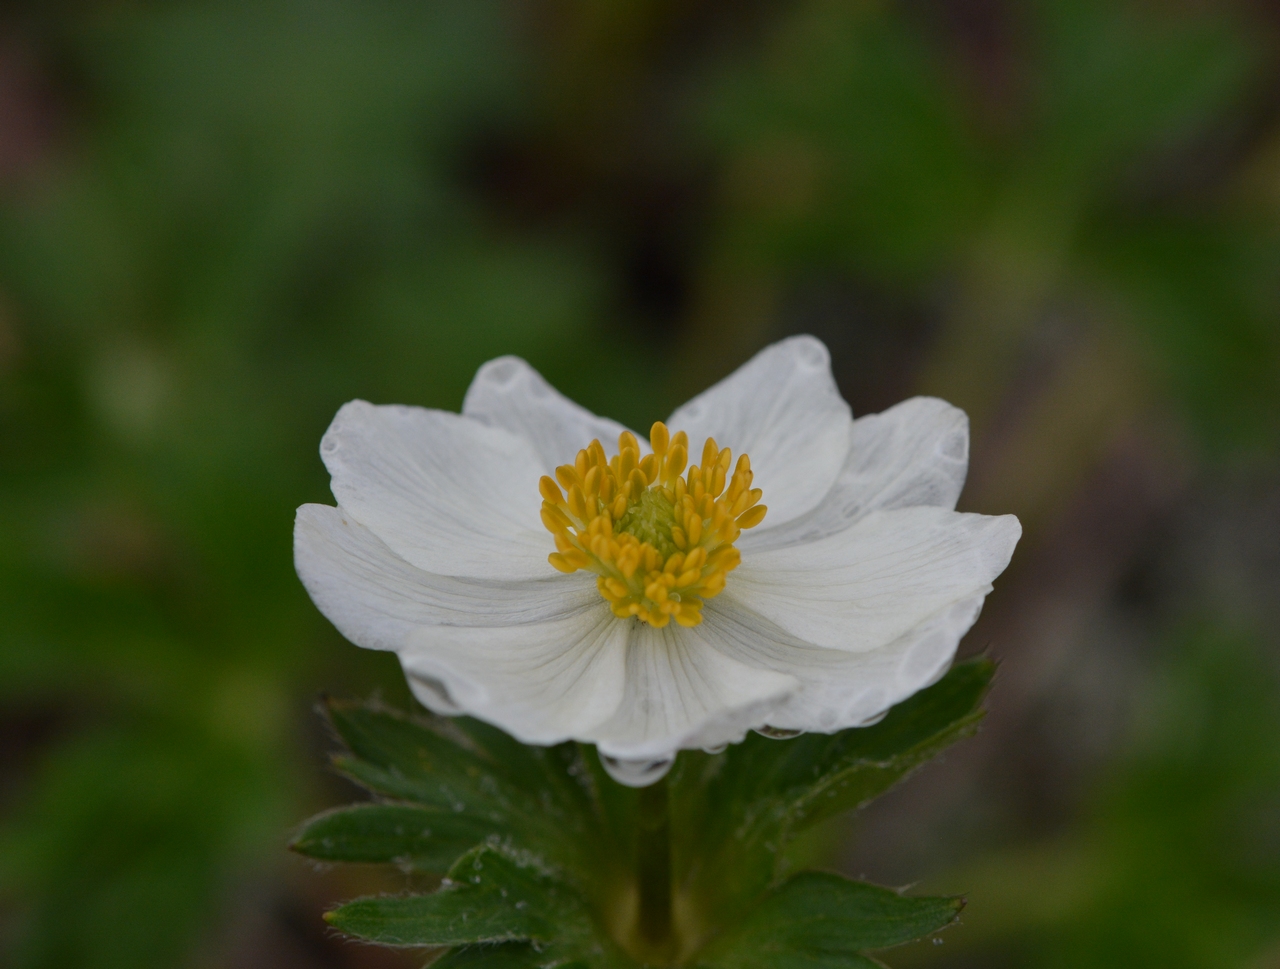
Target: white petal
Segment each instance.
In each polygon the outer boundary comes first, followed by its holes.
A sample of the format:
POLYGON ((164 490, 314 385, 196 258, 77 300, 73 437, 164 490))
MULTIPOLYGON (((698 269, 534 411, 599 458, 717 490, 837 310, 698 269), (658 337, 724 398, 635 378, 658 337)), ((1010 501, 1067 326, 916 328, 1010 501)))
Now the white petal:
POLYGON ((784 730, 831 732, 874 720, 891 706, 934 682, 947 670, 960 640, 976 620, 984 597, 978 595, 953 603, 879 649, 858 653, 815 646, 788 634, 738 602, 722 595, 706 604, 703 626, 721 651, 745 663, 787 673, 800 680, 800 688, 768 710, 768 726, 784 730))
MULTIPOLYGON (((506 356, 489 361, 479 369, 464 399, 463 414, 523 436, 531 443, 539 456, 544 473, 553 474, 556 467, 572 463, 579 450, 587 447, 593 439, 599 439, 609 453, 614 453, 619 435, 627 428, 614 421, 596 415, 560 394, 527 362, 515 356, 506 356)), ((648 436, 638 433, 643 448, 648 436)))
POLYGON ((500 727, 522 742, 547 745, 583 736, 617 710, 624 691, 628 623, 615 618, 597 593, 595 602, 558 618, 516 626, 484 627, 422 627, 411 632, 408 645, 399 656, 417 696, 430 707, 436 698, 431 681, 441 683, 450 701, 467 712, 500 727))
POLYGON ((405 647, 414 628, 431 625, 478 626, 516 626, 541 622, 570 614, 601 601, 593 580, 583 574, 561 575, 526 582, 497 582, 442 576, 424 572, 401 559, 369 530, 338 508, 321 505, 305 505, 298 509, 294 533, 294 550, 297 573, 318 608, 346 638, 361 647, 394 651, 405 647))
POLYGON ((673 625, 659 630, 639 622, 627 621, 631 633, 627 648, 625 693, 620 707, 612 718, 591 731, 584 739, 595 741, 603 755, 626 760, 661 759, 681 748, 712 747, 740 740, 748 728, 766 721, 766 712, 798 685, 792 676, 739 662, 714 649, 699 626, 691 629, 673 625))
POLYGON ((437 574, 504 580, 541 578, 549 575, 547 556, 555 547, 539 521, 541 464, 529 443, 512 433, 457 414, 404 406, 374 406, 362 400, 343 405, 322 440, 321 454, 332 476, 331 488, 340 506, 412 565, 437 574))
POLYGON ((744 552, 812 541, 838 532, 874 510, 933 505, 953 510, 964 484, 968 465, 969 436, 968 419, 964 412, 937 398, 917 397, 903 402, 879 414, 862 416, 852 423, 849 453, 835 484, 814 510, 779 527, 770 527, 769 516, 762 526, 744 533, 738 544, 744 552))
POLYGON ((850 409, 841 398, 831 373, 829 353, 821 342, 811 336, 797 336, 766 348, 728 377, 677 409, 667 421, 672 431, 685 430, 690 438, 690 463, 698 463, 705 438, 712 435, 719 445, 750 456, 756 487, 762 488, 768 511, 763 528, 777 526, 814 508, 830 489, 845 461, 849 446, 850 409))
POLYGON ((855 652, 879 649, 952 604, 988 592, 991 581, 1005 569, 1022 529, 1015 517, 961 514, 935 506, 871 512, 847 529, 815 542, 753 553, 730 576, 724 595, 744 604, 798 638, 815 645, 855 652))

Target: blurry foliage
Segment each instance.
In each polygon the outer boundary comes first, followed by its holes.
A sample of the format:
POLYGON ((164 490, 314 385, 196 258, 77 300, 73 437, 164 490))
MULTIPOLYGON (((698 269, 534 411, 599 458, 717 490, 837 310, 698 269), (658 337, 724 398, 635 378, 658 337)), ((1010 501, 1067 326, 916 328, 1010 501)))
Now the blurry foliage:
MULTIPOLYGON (((1016 423, 1022 447, 991 456, 968 500, 1002 511, 1057 510, 1070 491, 1036 494, 1037 483, 1083 473, 1119 425, 1151 414, 1182 413, 1209 452, 1247 444, 1273 455, 1280 405, 1280 134, 1274 109, 1277 26, 1246 5, 1043 0, 1000 3, 807 0, 784 4, 475 0, 191 0, 185 3, 13 4, 2 23, 46 75, 58 133, 31 171, 5 174, 0 208, 0 715, 4 736, 0 797, 0 960, 19 967, 158 967, 223 959, 223 930, 246 884, 276 886, 285 831, 326 796, 309 756, 306 707, 317 690, 405 692, 391 664, 345 645, 311 607, 291 571, 290 523, 297 504, 326 497, 316 446, 337 405, 355 396, 454 408, 480 361, 519 352, 588 406, 642 426, 795 320, 808 292, 851 292, 829 334, 854 403, 882 368, 873 350, 891 329, 918 325, 903 385, 947 396, 973 412, 976 431, 1016 423), (1026 405, 1025 357, 1062 318, 1087 334, 1037 406, 1026 405)), ((990 881, 991 951, 1039 951, 1045 964, 1240 966, 1275 924, 1274 803, 1244 790, 1274 773, 1277 727, 1248 660, 1210 636, 1183 666, 1170 709, 1204 710, 1205 736, 1160 744, 1121 767, 1080 852, 1058 859, 1063 878, 1092 857, 1086 908, 1028 931, 1000 920, 1019 900, 990 881)))
MULTIPOLYGON (((936 389, 984 417, 984 402, 1029 326, 1062 301, 1117 304, 1142 361, 1162 376, 1200 423, 1209 442, 1277 430, 1273 404, 1280 390, 1280 332, 1276 320, 1274 283, 1280 239, 1275 219, 1212 199, 1230 188, 1158 183, 1163 169, 1245 120, 1266 60, 1239 16, 1220 8, 1189 14, 1101 0, 1037 0, 1015 7, 1029 84, 1000 94, 1026 103, 995 105, 996 121, 977 111, 954 61, 938 40, 895 4, 819 0, 796 6, 759 49, 722 67, 696 117, 726 160, 723 214, 711 263, 716 273, 760 289, 762 274, 781 292, 798 275, 847 272, 926 296, 940 284, 949 288, 936 389)), ((973 58, 999 58, 1002 52, 978 50, 973 58)))
POLYGON ((368 685, 376 660, 353 655, 315 614, 291 571, 292 509, 326 494, 315 448, 337 404, 355 395, 456 407, 476 365, 501 352, 521 352, 539 362, 583 339, 595 284, 584 256, 552 240, 526 245, 495 240, 451 186, 449 165, 466 125, 503 117, 514 95, 508 30, 493 4, 303 3, 107 8, 60 25, 91 99, 69 156, 6 209, 1 226, 5 290, 21 328, 3 393, 4 505, 0 559, 5 645, 0 655, 0 693, 16 717, 69 710, 10 816, 0 883, 22 917, 6 963, 36 966, 174 966, 197 939, 215 939, 224 888, 250 870, 277 867, 286 832, 316 795, 299 742, 308 699, 318 687, 368 685))
POLYGON ((1280 681, 1274 661, 1261 652, 1255 639, 1205 626, 1179 636, 1135 707, 1129 745, 1111 768, 1081 823, 1064 842, 1018 849, 948 875, 989 908, 987 919, 978 918, 948 940, 995 961, 995 952, 1012 946, 1024 965, 1056 969, 1079 966, 1185 969, 1268 966, 1280 950, 1280 703, 1280 681))

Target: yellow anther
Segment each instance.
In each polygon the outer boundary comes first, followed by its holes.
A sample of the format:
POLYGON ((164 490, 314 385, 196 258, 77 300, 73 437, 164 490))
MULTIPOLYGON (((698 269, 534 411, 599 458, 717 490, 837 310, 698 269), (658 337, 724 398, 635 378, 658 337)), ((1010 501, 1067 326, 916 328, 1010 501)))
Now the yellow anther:
POLYGON ((598 439, 579 452, 573 460, 538 480, 543 524, 552 533, 556 548, 547 561, 562 573, 585 569, 597 574, 597 589, 618 618, 635 617, 660 629, 674 619, 682 627, 701 623, 703 602, 723 591, 727 575, 742 559, 733 544, 742 529, 759 524, 765 512, 759 489, 752 489, 751 461, 743 454, 733 466, 731 451, 708 438, 703 445, 701 465, 688 466, 688 436, 682 431, 673 434, 659 421, 650 430, 651 453, 641 456, 639 440, 629 430, 619 434, 618 453, 609 458, 598 439))
POLYGON ((567 503, 570 515, 585 521, 588 517, 586 499, 583 491, 581 487, 576 484, 569 489, 567 499, 567 503))
POLYGON ((691 546, 695 546, 699 544, 702 533, 703 520, 701 516, 696 513, 687 517, 686 522, 686 529, 687 541, 691 546))
POLYGON ((745 490, 736 495, 731 491, 725 496, 733 501, 730 507, 730 514, 735 518, 740 515, 750 507, 757 499, 753 499, 752 492, 745 490))
POLYGON ((593 440, 591 444, 587 449, 589 458, 592 464, 599 466, 603 468, 608 466, 608 460, 603 448, 598 440, 593 440))
POLYGON ((548 556, 549 563, 558 570, 564 573, 571 573, 578 570, 577 565, 571 563, 565 554, 560 553, 553 553, 548 556))
POLYGON ((653 453, 660 457, 665 455, 668 449, 670 442, 670 437, 668 428, 664 423, 659 421, 654 423, 651 428, 650 435, 650 442, 653 453))
POLYGON ((707 565, 711 567, 731 571, 740 564, 741 558, 740 553, 734 546, 724 545, 709 554, 707 565))
POLYGON ((619 459, 619 465, 616 473, 619 478, 624 481, 629 479, 632 471, 637 466, 639 458, 638 449, 627 447, 620 452, 619 459))
POLYGON ((683 444, 675 443, 671 447, 667 455, 667 473, 670 478, 677 479, 678 484, 683 482, 679 477, 685 469, 687 459, 687 448, 683 444))
POLYGON ((542 520, 545 527, 554 533, 561 530, 566 530, 572 527, 572 523, 568 517, 559 507, 544 502, 541 511, 542 520))
POLYGON ((711 495, 715 496, 719 496, 724 489, 725 483, 725 469, 718 464, 713 469, 710 485, 708 489, 711 495))
POLYGON ((633 497, 637 497, 648 488, 649 483, 642 471, 638 468, 631 470, 628 481, 633 497))
POLYGON ((701 466, 705 468, 711 466, 718 458, 720 450, 714 439, 709 437, 704 444, 701 461, 701 466))
POLYGON ((723 590, 726 580, 726 572, 717 570, 703 580, 698 590, 701 595, 706 598, 713 597, 723 590))
POLYGON ((564 496, 557 484, 551 477, 545 475, 540 478, 539 485, 539 491, 544 499, 554 505, 560 505, 564 500, 564 496))
POLYGON ((655 453, 645 456, 639 463, 639 469, 645 477, 647 484, 658 480, 659 455, 655 453))

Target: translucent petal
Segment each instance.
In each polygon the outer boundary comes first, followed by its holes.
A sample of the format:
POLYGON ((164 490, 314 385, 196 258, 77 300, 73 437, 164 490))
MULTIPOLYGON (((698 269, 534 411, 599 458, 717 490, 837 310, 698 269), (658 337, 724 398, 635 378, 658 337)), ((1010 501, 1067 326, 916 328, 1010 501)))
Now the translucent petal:
POLYGON ((419 570, 395 554, 383 541, 340 509, 322 505, 305 505, 298 509, 294 533, 295 568, 317 607, 350 641, 370 649, 397 650, 406 646, 411 630, 425 625, 482 626, 524 625, 561 617, 601 601, 591 577, 554 573, 544 579, 521 582, 487 581, 436 575, 419 570))
POLYGON ((893 705, 936 681, 948 668, 960 640, 977 619, 985 591, 949 605, 878 649, 856 652, 819 647, 791 635, 741 603, 722 596, 708 603, 701 628, 717 649, 743 663, 787 673, 799 680, 800 688, 780 700, 768 712, 766 726, 759 730, 767 735, 786 737, 801 731, 829 732, 876 722, 893 705))
MULTIPOLYGON (((543 473, 552 474, 557 466, 571 463, 579 450, 587 447, 593 439, 598 439, 608 448, 612 447, 626 428, 612 420, 597 416, 559 393, 527 362, 515 356, 505 356, 487 362, 478 371, 466 395, 463 405, 463 414, 522 436, 531 443, 540 460, 543 473)), ((644 450, 647 434, 637 434, 644 450)))
POLYGON ((661 629, 627 619, 630 632, 626 657, 626 686, 622 702, 613 717, 592 730, 583 738, 597 743, 602 754, 621 760, 660 760, 678 749, 716 746, 740 740, 747 729, 765 721, 765 712, 796 687, 796 679, 784 673, 742 663, 718 651, 708 642, 702 627, 686 628, 673 624, 661 629))
POLYGON ((956 602, 984 594, 1007 565, 1022 529, 1015 517, 962 514, 933 506, 872 512, 847 529, 811 543, 752 553, 733 574, 722 596, 740 602, 805 643, 861 653, 880 648, 956 602))
POLYGON ((691 461, 696 461, 705 438, 712 435, 720 446, 750 455, 756 486, 762 489, 768 512, 762 529, 775 527, 814 508, 830 489, 845 462, 850 442, 850 410, 839 394, 830 370, 829 354, 820 340, 799 335, 767 347, 729 376, 676 410, 667 421, 673 431, 686 430, 691 443, 691 461))
POLYGON ((968 420, 964 412, 937 398, 917 397, 903 402, 879 414, 862 416, 852 423, 848 456, 832 488, 811 511, 778 527, 769 527, 769 517, 763 527, 744 532, 739 544, 744 553, 813 541, 843 530, 872 511, 929 505, 953 510, 964 483, 968 465, 968 420))
MULTIPOLYGON (((628 624, 615 618, 597 594, 593 603, 554 619, 515 626, 427 626, 414 629, 399 657, 412 686, 419 678, 442 683, 450 702, 470 714, 497 725, 524 743, 551 744, 585 735, 616 711, 623 698, 628 624)), ((431 706, 432 692, 414 691, 424 702, 431 706)))
POLYGON ((545 559, 554 548, 539 520, 540 500, 537 487, 543 469, 530 444, 512 433, 460 415, 414 407, 374 406, 362 400, 344 404, 322 440, 321 453, 332 477, 331 488, 344 512, 370 529, 398 555, 419 568, 437 574, 501 580, 547 577, 550 567, 545 559))

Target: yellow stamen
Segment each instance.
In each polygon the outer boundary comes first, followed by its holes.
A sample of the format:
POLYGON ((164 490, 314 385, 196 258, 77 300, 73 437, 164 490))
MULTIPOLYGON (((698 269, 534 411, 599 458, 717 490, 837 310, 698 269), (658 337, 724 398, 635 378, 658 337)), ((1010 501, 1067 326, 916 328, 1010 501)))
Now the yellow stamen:
POLYGON ((639 441, 630 431, 620 434, 617 454, 609 459, 598 440, 579 452, 573 462, 556 468, 555 478, 544 476, 539 483, 543 523, 554 537, 557 551, 547 557, 551 565, 564 573, 583 569, 596 573, 599 592, 619 618, 636 617, 660 629, 673 621, 688 628, 701 623, 703 602, 723 591, 727 575, 742 559, 734 544, 741 530, 759 525, 766 513, 759 488, 751 488, 753 475, 748 456, 741 454, 731 475, 732 453, 709 437, 702 446, 702 465, 687 466, 689 437, 682 431, 672 435, 661 421, 650 430, 651 453, 641 458, 639 441))

